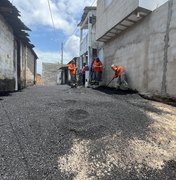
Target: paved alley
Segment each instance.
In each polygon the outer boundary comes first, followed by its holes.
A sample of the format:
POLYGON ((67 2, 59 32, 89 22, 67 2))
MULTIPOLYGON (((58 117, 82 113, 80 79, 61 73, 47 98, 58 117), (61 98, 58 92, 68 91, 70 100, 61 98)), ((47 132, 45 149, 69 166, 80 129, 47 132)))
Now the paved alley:
POLYGON ((38 86, 27 88, 20 92, 13 93, 6 96, 0 96, 0 179, 3 180, 123 180, 171 180, 176 179, 176 108, 172 106, 144 99, 137 94, 133 93, 127 93, 101 88, 97 89, 73 88, 64 85, 62 86, 38 86))

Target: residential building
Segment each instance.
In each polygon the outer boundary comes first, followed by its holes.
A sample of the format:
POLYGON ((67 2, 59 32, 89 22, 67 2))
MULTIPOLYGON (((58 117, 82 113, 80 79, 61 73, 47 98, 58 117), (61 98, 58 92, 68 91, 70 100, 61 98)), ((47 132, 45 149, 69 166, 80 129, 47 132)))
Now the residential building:
MULTIPOLYGON (((104 81, 104 85, 113 78, 113 72, 111 69, 111 64, 115 64, 123 66, 126 70, 128 82, 131 89, 136 90, 141 93, 146 93, 152 95, 158 95, 164 97, 176 97, 176 48, 176 25, 175 21, 176 11, 176 1, 172 0, 166 1, 168 0, 162 1, 162 4, 158 4, 157 0, 152 3, 147 1, 141 0, 98 0, 97 4, 96 23, 96 40, 102 42, 100 49, 103 50, 105 72, 104 81)), ((114 81, 110 86, 114 87, 116 82, 114 81)))
MULTIPOLYGON (((90 7, 88 6, 84 8, 84 12, 81 18, 81 20, 79 24, 78 25, 80 28, 80 63, 79 68, 80 72, 83 66, 83 63, 86 63, 89 67, 94 57, 95 58, 97 55, 97 49, 99 45, 99 44, 96 40, 95 36, 96 30, 96 7, 90 7)), ((86 78, 89 79, 89 73, 87 73, 86 78)))
POLYGON ((35 47, 31 44, 26 31, 29 31, 30 29, 24 25, 22 21, 19 18, 20 15, 18 10, 7 0, 1 0, 0 3, 0 92, 11 91, 16 91, 25 87, 32 85, 34 85, 35 81, 36 69, 36 64, 37 56, 32 48, 35 47))
POLYGON ((39 86, 43 85, 43 79, 41 75, 42 74, 36 74, 36 85, 41 85, 39 86))
POLYGON ((59 70, 63 65, 64 64, 54 63, 42 63, 42 74, 44 85, 54 85, 58 84, 60 76, 59 77, 60 72, 59 74, 59 70))

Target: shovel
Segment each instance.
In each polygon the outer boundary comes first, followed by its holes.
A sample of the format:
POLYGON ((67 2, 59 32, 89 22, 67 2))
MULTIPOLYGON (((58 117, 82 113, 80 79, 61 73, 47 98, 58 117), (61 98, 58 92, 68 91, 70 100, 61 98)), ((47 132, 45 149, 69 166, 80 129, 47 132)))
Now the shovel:
POLYGON ((113 77, 110 82, 106 85, 108 88, 109 84, 116 78, 113 77))

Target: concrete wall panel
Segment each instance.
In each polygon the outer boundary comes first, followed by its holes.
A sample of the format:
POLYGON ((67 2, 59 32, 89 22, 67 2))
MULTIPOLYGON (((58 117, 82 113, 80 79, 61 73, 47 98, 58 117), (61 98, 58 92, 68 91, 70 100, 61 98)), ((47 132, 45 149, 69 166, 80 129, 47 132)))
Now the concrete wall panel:
POLYGON ((176 1, 173 1, 172 14, 172 18, 170 23, 169 40, 168 57, 167 71, 166 75, 167 79, 166 80, 167 94, 168 94, 172 96, 176 96, 176 20, 175 22, 176 16, 176 1))
POLYGON ((107 6, 106 5, 104 1, 105 0, 100 0, 98 1, 97 16, 97 22, 96 35, 96 39, 98 39, 114 26, 117 24, 128 15, 137 8, 139 3, 138 0, 113 0, 111 4, 107 6))
POLYGON ((164 35, 166 34, 160 33, 161 34, 157 33, 159 34, 154 34, 150 35, 149 47, 148 48, 148 59, 147 57, 148 65, 148 91, 153 92, 151 93, 157 94, 161 92, 162 84, 163 70, 164 52, 164 35))

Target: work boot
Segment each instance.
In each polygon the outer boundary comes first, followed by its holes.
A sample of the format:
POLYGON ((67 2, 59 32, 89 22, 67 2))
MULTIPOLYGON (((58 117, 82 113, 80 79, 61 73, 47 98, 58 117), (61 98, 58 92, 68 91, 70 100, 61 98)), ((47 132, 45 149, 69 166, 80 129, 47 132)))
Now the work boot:
POLYGON ((125 80, 121 85, 122 90, 128 90, 128 84, 125 80))
POLYGON ((116 90, 119 90, 120 89, 120 85, 116 85, 116 90))

